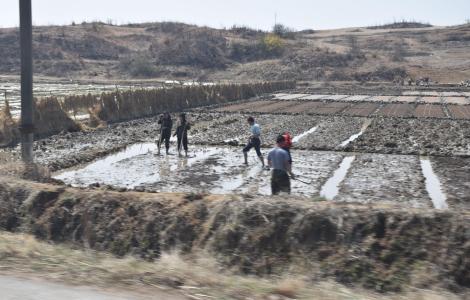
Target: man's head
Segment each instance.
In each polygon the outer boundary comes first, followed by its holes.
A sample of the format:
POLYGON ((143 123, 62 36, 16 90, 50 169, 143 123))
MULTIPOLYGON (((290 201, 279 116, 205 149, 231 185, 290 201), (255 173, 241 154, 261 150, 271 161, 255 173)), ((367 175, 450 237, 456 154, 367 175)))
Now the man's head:
POLYGON ((283 145, 285 141, 285 137, 282 135, 278 135, 276 139, 276 142, 279 147, 283 147, 281 146, 283 145))
POLYGON ((251 125, 253 125, 255 122, 254 118, 250 116, 250 117, 247 118, 247 122, 251 125))
POLYGON ((169 118, 170 116, 169 112, 164 112, 163 116, 166 118, 169 118))

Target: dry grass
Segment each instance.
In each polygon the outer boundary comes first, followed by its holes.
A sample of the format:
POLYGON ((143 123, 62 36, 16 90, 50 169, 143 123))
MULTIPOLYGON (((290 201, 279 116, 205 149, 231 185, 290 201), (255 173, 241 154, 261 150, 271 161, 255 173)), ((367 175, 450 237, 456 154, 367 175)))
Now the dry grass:
POLYGON ((80 130, 80 126, 71 119, 68 114, 63 108, 59 100, 55 97, 49 97, 41 99, 35 101, 34 121, 35 123, 35 135, 41 137, 47 136, 58 133, 63 131, 67 132, 80 130))
POLYGON ((0 111, 0 146, 8 146, 14 143, 19 137, 19 132, 17 127, 12 117, 8 101, 5 101, 5 105, 0 111))
POLYGON ((6 233, 0 233, 0 268, 4 274, 40 276, 48 280, 71 282, 77 284, 108 287, 142 288, 142 284, 150 289, 177 289, 182 293, 194 299, 352 299, 460 299, 455 295, 443 292, 416 290, 401 295, 380 295, 361 290, 349 288, 330 281, 324 281, 315 283, 301 276, 292 275, 281 278, 263 278, 235 275, 221 268, 209 255, 201 255, 190 257, 183 257, 175 253, 165 254, 157 262, 149 262, 130 257, 118 259, 107 253, 85 250, 79 250, 63 245, 54 245, 38 241, 31 236, 6 233))

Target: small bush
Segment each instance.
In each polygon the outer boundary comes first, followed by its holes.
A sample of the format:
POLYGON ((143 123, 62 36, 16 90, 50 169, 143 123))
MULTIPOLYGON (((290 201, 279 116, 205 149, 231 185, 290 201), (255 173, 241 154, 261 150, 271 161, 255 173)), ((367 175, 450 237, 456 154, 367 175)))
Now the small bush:
POLYGON ((281 37, 275 34, 268 34, 263 38, 262 42, 262 46, 266 54, 277 55, 278 55, 282 54, 285 48, 285 43, 281 37))
POLYGON ((263 54, 262 47, 260 42, 256 41, 257 42, 235 42, 230 45, 229 49, 229 57, 234 60, 240 62, 244 62, 256 60, 262 58, 263 54))
POLYGON ((290 39, 294 39, 295 37, 295 30, 292 29, 282 24, 275 24, 273 28, 272 33, 282 38, 290 39))
POLYGON ((244 38, 252 38, 257 37, 261 35, 264 35, 264 32, 260 30, 256 30, 246 26, 240 26, 234 25, 229 31, 238 35, 244 38))
POLYGON ((157 58, 157 62, 163 65, 176 65, 195 66, 205 68, 225 68, 228 63, 226 58, 227 46, 226 39, 221 35, 214 32, 203 29, 187 32, 181 35, 176 35, 176 37, 167 41, 160 47, 155 47, 155 55, 157 58))
POLYGON ((120 68, 131 75, 137 77, 155 77, 158 73, 157 69, 149 56, 143 55, 132 57, 126 57, 120 60, 120 68))
POLYGON ((400 20, 402 21, 397 21, 390 23, 382 25, 370 26, 366 28, 371 29, 396 29, 415 28, 426 28, 431 27, 433 26, 429 23, 418 22, 413 20, 407 21, 409 20, 400 20))

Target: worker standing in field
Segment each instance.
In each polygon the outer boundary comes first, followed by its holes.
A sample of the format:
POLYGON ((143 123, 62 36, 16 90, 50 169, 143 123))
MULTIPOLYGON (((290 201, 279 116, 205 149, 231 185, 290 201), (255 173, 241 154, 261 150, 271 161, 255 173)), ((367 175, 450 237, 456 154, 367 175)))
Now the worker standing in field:
POLYGON ((291 191, 290 178, 295 179, 294 175, 292 172, 292 166, 290 162, 291 158, 287 151, 282 148, 285 143, 285 138, 283 135, 279 135, 276 140, 276 146, 268 155, 268 165, 272 168, 271 185, 272 194, 275 195, 279 194, 281 192, 290 193, 291 191))
POLYGON ((250 132, 251 134, 249 138, 248 143, 244 148, 243 151, 244 157, 244 161, 245 165, 248 165, 248 152, 252 149, 250 148, 255 148, 256 153, 262 164, 263 168, 264 168, 265 164, 264 163, 264 159, 262 155, 260 147, 261 147, 261 130, 259 125, 255 123, 255 122, 254 118, 250 116, 247 120, 249 125, 250 125, 250 132))
POLYGON ((292 137, 290 133, 289 132, 285 132, 281 135, 284 137, 284 141, 281 146, 281 148, 288 152, 289 158, 289 162, 292 166, 292 157, 290 151, 291 148, 293 143, 292 141, 292 137))
POLYGON ((188 155, 188 139, 187 132, 190 128, 190 125, 186 118, 186 114, 181 112, 179 122, 175 133, 174 136, 177 136, 177 141, 178 155, 181 156, 181 152, 182 148, 184 149, 186 158, 188 155))
POLYGON ((160 116, 160 117, 157 123, 161 125, 160 131, 160 135, 159 140, 157 144, 158 148, 158 155, 160 155, 160 151, 161 145, 164 140, 165 144, 166 152, 167 156, 169 153, 170 142, 172 126, 173 126, 173 122, 171 118, 171 115, 167 112, 160 116))

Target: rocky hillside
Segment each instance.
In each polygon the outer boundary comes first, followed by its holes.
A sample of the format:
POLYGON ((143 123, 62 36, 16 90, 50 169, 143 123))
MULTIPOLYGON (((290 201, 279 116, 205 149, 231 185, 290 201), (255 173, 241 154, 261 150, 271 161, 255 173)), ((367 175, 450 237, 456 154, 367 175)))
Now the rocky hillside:
MULTIPOLYGON (((403 24, 365 28, 294 32, 281 25, 277 27, 274 34, 243 27, 222 30, 170 22, 115 26, 97 22, 60 26, 35 27, 34 31, 35 69, 37 75, 66 78, 126 79, 133 78, 163 78, 213 80, 287 79, 337 81, 391 81, 402 78, 430 77, 434 82, 459 82, 470 78, 470 25, 450 27, 435 27, 422 24, 403 24)), ((0 29, 0 75, 14 75, 19 73, 19 33, 17 28, 0 29)))

